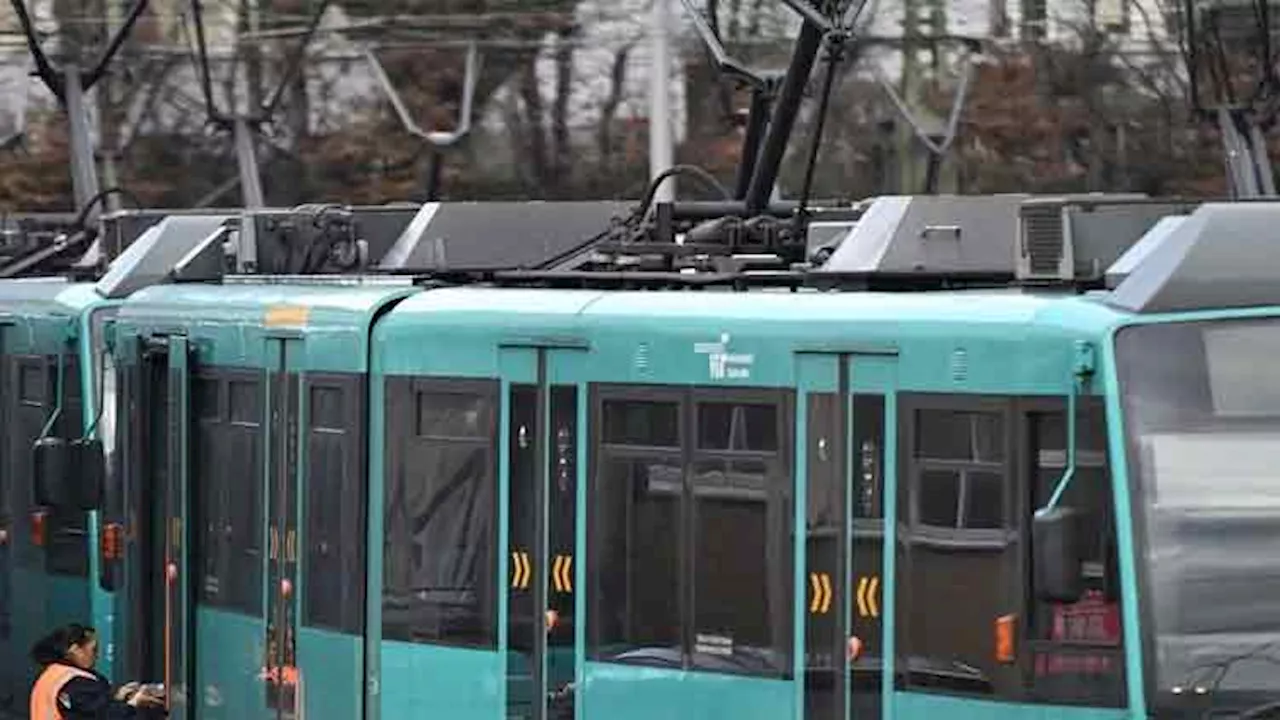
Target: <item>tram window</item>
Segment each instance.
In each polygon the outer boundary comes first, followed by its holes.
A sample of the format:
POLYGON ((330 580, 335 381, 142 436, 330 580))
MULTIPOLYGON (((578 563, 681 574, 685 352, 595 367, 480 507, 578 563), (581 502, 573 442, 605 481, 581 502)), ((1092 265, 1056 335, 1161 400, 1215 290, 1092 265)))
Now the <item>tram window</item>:
MULTIPOLYGON (((1114 598, 1119 589, 1108 587, 1117 566, 1114 505, 1106 447, 1106 419, 1100 401, 1082 401, 1077 426, 1076 473, 1059 502, 1081 511, 1081 535, 1086 593, 1078 602, 1067 604, 1041 602, 1031 586, 1032 605, 1028 630, 1030 657, 1026 670, 1031 699, 1042 702, 1123 707, 1126 701, 1120 603, 1114 598)), ((1066 403, 1057 403, 1058 409, 1028 413, 1027 424, 1031 476, 1028 512, 1044 504, 1054 491, 1066 467, 1066 403)), ((1029 561, 1026 567, 1029 584, 1034 582, 1034 574, 1029 561)))
POLYGON ((193 379, 190 395, 191 415, 195 420, 189 448, 191 476, 198 499, 194 506, 193 529, 202 536, 195 546, 200 599, 202 603, 216 606, 226 604, 222 582, 224 578, 230 581, 227 563, 229 552, 229 538, 226 531, 228 501, 221 464, 213 459, 220 457, 219 446, 224 438, 224 424, 219 395, 223 384, 215 377, 204 375, 193 379))
POLYGON ((681 614, 679 564, 682 470, 680 456, 633 458, 606 453, 597 458, 592 521, 589 527, 588 558, 593 597, 588 618, 592 657, 603 660, 623 660, 627 651, 648 648, 675 649, 677 664, 681 638, 681 614))
POLYGON ((197 550, 201 576, 199 590, 201 604, 257 615, 261 607, 261 481, 262 473, 261 402, 258 379, 247 379, 239 372, 205 366, 194 379, 190 396, 193 425, 190 450, 192 476, 199 501, 195 508, 195 526, 202 535, 197 550))
POLYGON ((1001 474, 993 472, 975 471, 966 473, 963 527, 978 529, 998 529, 1004 526, 1003 510, 1004 500, 1004 478, 1001 474))
POLYGON ((916 468, 915 526, 950 531, 956 537, 963 537, 966 530, 998 530, 1005 525, 1005 424, 1003 414, 996 412, 977 412, 930 408, 918 410, 915 415, 915 433, 914 464, 916 468))
POLYGON ((779 422, 780 408, 777 404, 718 402, 697 403, 697 446, 688 478, 693 499, 692 565, 694 638, 693 666, 712 665, 753 674, 782 675, 788 671, 791 644, 791 589, 786 579, 792 577, 791 526, 791 482, 786 453, 778 450, 789 445, 779 422), (762 662, 744 662, 741 658, 753 655, 770 658, 762 662), (732 656, 734 663, 710 656, 732 656))
POLYGON ((258 381, 241 383, 230 382, 231 411, 236 414, 235 392, 238 386, 243 387, 247 406, 243 416, 232 414, 226 432, 227 477, 230 497, 234 499, 227 518, 231 529, 231 567, 235 569, 228 580, 231 587, 231 605, 251 614, 261 612, 263 542, 262 517, 263 508, 262 479, 263 470, 262 415, 262 394, 258 381))
POLYGON ((363 602, 365 587, 364 534, 363 523, 364 495, 360 481, 361 415, 357 407, 357 384, 350 380, 312 377, 309 390, 306 471, 308 483, 304 522, 306 547, 304 577, 306 584, 303 624, 358 634, 363 624, 363 602))
POLYGON ((53 388, 47 387, 49 380, 43 367, 38 363, 27 362, 19 364, 19 396, 22 402, 43 404, 47 396, 53 388))
POLYGON ((496 383, 488 381, 390 379, 387 385, 387 464, 384 506, 384 561, 383 634, 387 639, 476 647, 493 647, 496 642, 496 454, 497 442, 496 383))
POLYGON ((261 401, 259 380, 230 377, 224 371, 212 374, 210 380, 197 379, 197 387, 208 381, 215 387, 192 393, 192 415, 199 420, 192 448, 192 467, 203 491, 199 497, 210 503, 206 510, 204 554, 210 576, 205 578, 203 601, 212 606, 254 614, 260 611, 262 604, 261 502, 262 466, 261 401), (218 457, 219 462, 208 462, 209 457, 218 457), (212 405, 202 406, 207 399, 212 405))
POLYGON ((642 447, 680 447, 679 422, 679 404, 671 402, 657 402, 632 400, 624 401, 605 401, 602 409, 604 442, 611 445, 642 447))
POLYGON ((997 662, 994 623, 1002 615, 1017 613, 1023 595, 1018 570, 1019 547, 1009 540, 1019 522, 1010 513, 1009 477, 1013 423, 1009 422, 1012 400, 1004 398, 902 396, 904 410, 899 430, 904 433, 904 458, 899 485, 898 576, 893 590, 897 609, 897 665, 912 668, 897 675, 897 686, 914 690, 1016 698, 1022 689, 1018 668, 997 662))
POLYGON ((721 391, 674 391, 669 388, 644 388, 647 398, 665 395, 670 400, 610 398, 608 390, 594 407, 591 506, 588 526, 590 601, 588 636, 592 658, 627 663, 631 651, 643 649, 663 656, 671 667, 783 677, 790 670, 791 631, 792 524, 789 437, 791 423, 773 394, 768 402, 731 400, 721 391))
POLYGON ((931 526, 953 528, 959 525, 959 509, 961 482, 961 472, 953 470, 925 470, 921 474, 918 508, 918 517, 921 524, 931 526))
POLYGON ((772 452, 778 449, 777 406, 758 404, 707 402, 698 405, 698 450, 753 451, 772 452))
POLYGON ((690 476, 694 498, 693 540, 694 629, 693 668, 712 667, 754 674, 783 675, 789 667, 792 587, 788 580, 791 576, 789 479, 780 462, 698 459, 690 476))
POLYGON ((246 423, 256 426, 261 420, 261 409, 259 396, 259 387, 257 382, 239 381, 232 380, 229 384, 229 418, 232 423, 246 423))
POLYGON ((932 409, 918 411, 916 418, 917 456, 937 460, 984 462, 1000 462, 1004 460, 1004 433, 1003 418, 999 413, 932 409))
POLYGON ((449 438, 453 437, 486 439, 491 429, 485 425, 488 399, 476 395, 448 392, 436 392, 429 394, 417 393, 416 412, 416 434, 421 437, 449 438))

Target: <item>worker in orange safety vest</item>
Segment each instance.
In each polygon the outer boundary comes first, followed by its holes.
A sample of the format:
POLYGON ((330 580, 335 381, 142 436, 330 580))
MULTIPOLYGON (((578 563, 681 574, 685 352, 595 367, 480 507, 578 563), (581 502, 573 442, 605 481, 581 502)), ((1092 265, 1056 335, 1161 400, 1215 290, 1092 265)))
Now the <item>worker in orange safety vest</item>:
POLYGON ((78 624, 69 624, 55 630, 35 644, 31 651, 31 657, 43 669, 31 692, 29 709, 31 720, 75 720, 79 718, 98 718, 104 720, 131 720, 145 717, 146 709, 163 707, 160 700, 143 691, 137 683, 130 683, 113 691, 107 679, 95 670, 98 648, 96 633, 93 628, 78 624))

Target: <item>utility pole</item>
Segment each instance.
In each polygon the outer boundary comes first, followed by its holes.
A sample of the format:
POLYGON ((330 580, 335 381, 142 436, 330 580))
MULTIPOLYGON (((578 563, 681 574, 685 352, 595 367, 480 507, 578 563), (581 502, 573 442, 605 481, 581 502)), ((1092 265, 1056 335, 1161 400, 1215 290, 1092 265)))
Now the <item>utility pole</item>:
MULTIPOLYGON (((652 50, 649 129, 650 135, 650 179, 654 178, 674 165, 674 156, 671 129, 670 93, 669 0, 652 0, 651 18, 652 24, 652 50)), ((654 198, 657 202, 670 201, 675 197, 675 178, 670 178, 663 183, 654 198)))
MULTIPOLYGON (((946 18, 941 4, 935 0, 903 0, 902 55, 901 79, 898 91, 904 106, 931 139, 937 140, 943 136, 942 121, 920 102, 924 95, 926 69, 921 65, 921 54, 930 52, 930 44, 922 41, 927 35, 938 36, 946 34, 946 18)), ((922 164, 919 141, 909 121, 897 123, 896 143, 898 158, 897 192, 912 194, 918 192, 926 183, 927 176, 940 170, 935 163, 941 162, 941 158, 935 158, 922 164)), ((935 62, 929 62, 935 78, 938 70, 935 62)))
MULTIPOLYGON (((118 115, 120 98, 119 85, 113 77, 108 76, 103 78, 102 84, 96 98, 97 105, 100 167, 103 183, 107 187, 116 187, 120 186, 118 165, 121 127, 120 119, 118 115)), ((108 38, 118 32, 122 22, 121 9, 118 3, 112 0, 105 2, 106 16, 106 29, 108 38)), ((121 208, 120 195, 112 193, 103 200, 109 212, 116 212, 121 208)))

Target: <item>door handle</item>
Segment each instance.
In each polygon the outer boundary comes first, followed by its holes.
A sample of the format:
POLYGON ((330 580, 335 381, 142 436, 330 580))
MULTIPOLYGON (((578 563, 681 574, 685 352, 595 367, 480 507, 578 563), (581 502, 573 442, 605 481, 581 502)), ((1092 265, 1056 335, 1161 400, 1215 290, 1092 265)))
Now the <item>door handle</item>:
POLYGON ((270 530, 269 555, 269 559, 276 560, 279 555, 279 538, 278 529, 273 526, 270 530))
POLYGON ((286 545, 285 549, 286 553, 286 560, 290 562, 296 562, 297 557, 296 538, 296 529, 289 529, 286 536, 286 545))

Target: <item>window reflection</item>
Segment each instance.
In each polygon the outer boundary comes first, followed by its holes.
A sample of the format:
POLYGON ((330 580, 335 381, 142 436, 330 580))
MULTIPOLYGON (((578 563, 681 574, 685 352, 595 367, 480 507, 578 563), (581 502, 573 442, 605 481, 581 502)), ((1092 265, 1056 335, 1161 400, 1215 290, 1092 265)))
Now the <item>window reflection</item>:
POLYGON ((605 399, 598 406, 602 431, 595 440, 596 470, 592 488, 593 511, 589 528, 590 572, 593 579, 590 636, 596 658, 731 673, 786 675, 790 669, 792 580, 791 573, 791 479, 783 450, 789 441, 777 401, 730 402, 717 397, 702 401, 699 390, 669 401, 605 399), (695 422, 688 428, 680 421, 687 416, 695 422))
MULTIPOLYGON (((390 450, 384 502, 384 569, 383 630, 385 638, 489 648, 496 642, 495 587, 496 484, 495 479, 495 416, 492 392, 412 391, 413 380, 393 378, 388 381, 388 431, 390 450)), ((446 380, 431 385, 455 384, 446 380)))

